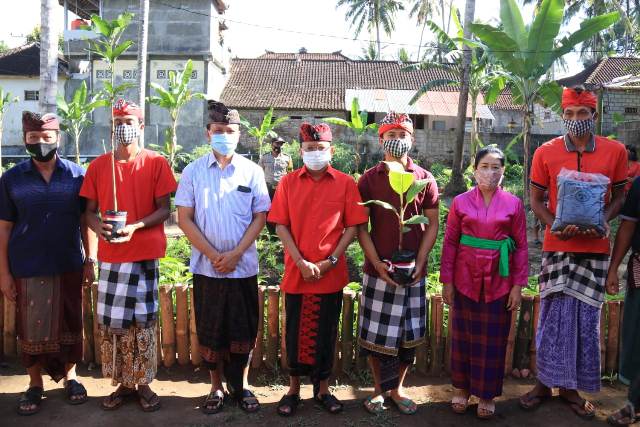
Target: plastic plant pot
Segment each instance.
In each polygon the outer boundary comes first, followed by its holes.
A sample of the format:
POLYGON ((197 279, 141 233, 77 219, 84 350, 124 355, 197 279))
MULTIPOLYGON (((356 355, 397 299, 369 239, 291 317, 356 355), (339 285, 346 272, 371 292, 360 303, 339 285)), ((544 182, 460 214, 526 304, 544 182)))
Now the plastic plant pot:
POLYGON ((127 219, 127 211, 119 211, 107 210, 103 218, 103 223, 112 225, 111 235, 106 239, 109 241, 117 239, 121 236, 117 233, 125 227, 127 219))
POLYGON ((415 271, 415 262, 416 254, 412 251, 404 250, 394 252, 391 259, 393 270, 391 276, 396 283, 402 286, 406 286, 414 282, 415 280, 412 276, 415 271))

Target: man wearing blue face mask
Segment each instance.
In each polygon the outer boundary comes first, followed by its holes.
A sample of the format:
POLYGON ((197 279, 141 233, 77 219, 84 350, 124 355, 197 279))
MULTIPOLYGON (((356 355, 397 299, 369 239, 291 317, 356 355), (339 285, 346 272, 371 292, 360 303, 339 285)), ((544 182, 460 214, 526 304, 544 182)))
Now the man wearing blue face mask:
POLYGON ((228 391, 245 412, 256 412, 260 406, 254 394, 246 388, 249 357, 256 341, 258 321, 258 292, 257 285, 258 259, 255 241, 265 224, 270 205, 270 200, 262 168, 235 152, 240 136, 240 118, 237 110, 230 110, 222 103, 209 101, 205 135, 212 148, 212 152, 190 164, 183 171, 175 200, 178 211, 179 226, 193 245, 190 267, 194 277, 193 293, 199 349, 205 367, 209 369, 212 387, 201 406, 203 413, 212 414, 222 410, 225 398, 222 381, 222 374, 226 378, 228 391))

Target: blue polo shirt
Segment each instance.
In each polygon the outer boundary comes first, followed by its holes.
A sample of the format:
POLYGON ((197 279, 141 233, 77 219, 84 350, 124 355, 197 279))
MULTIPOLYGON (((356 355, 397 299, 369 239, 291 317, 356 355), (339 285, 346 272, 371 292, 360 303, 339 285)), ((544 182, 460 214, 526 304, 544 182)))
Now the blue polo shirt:
POLYGON ((9 265, 12 275, 17 278, 54 275, 81 270, 83 265, 83 253, 80 230, 80 219, 85 207, 85 201, 79 194, 85 171, 81 166, 66 160, 58 158, 55 169, 48 185, 30 159, 20 163, 9 170, 0 177, 0 220, 13 222, 8 248, 9 265))

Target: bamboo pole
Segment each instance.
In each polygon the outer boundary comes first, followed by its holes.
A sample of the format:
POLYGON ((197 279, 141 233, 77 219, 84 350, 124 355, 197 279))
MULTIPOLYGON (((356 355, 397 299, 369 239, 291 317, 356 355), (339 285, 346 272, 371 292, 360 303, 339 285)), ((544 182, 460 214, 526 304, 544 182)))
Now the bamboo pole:
POLYGON ((285 292, 280 292, 280 307, 279 311, 280 333, 280 365, 282 369, 286 371, 288 367, 286 344, 286 301, 285 292))
POLYGON ((353 291, 346 289, 343 294, 342 319, 342 335, 341 346, 342 368, 343 372, 347 373, 353 369, 353 317, 354 315, 353 306, 355 294, 353 291))
POLYGON ((201 358, 199 350, 199 344, 197 335, 196 322, 196 318, 194 306, 194 297, 193 288, 190 288, 189 294, 190 306, 189 320, 190 326, 189 330, 190 342, 190 353, 191 361, 192 365, 197 366, 201 365, 201 358))
POLYGON ((441 349, 442 323, 442 295, 434 295, 431 300, 431 306, 432 314, 431 318, 432 322, 431 351, 431 373, 435 375, 440 373, 442 368, 441 358, 442 354, 441 349))
POLYGON ((537 374, 537 349, 536 344, 537 330, 539 321, 540 305, 540 296, 536 295, 534 298, 533 307, 532 335, 530 347, 530 362, 529 366, 530 370, 533 374, 537 374))
POLYGON ((156 341, 156 353, 157 365, 158 367, 162 366, 162 344, 161 327, 161 323, 160 321, 156 321, 155 325, 156 341))
POLYGON ((268 325, 267 345, 266 352, 266 364, 268 368, 275 369, 277 364, 278 350, 278 334, 279 312, 279 287, 269 287, 267 291, 268 295, 267 317, 268 325))
POLYGON ((515 337, 516 331, 516 326, 518 313, 517 309, 511 312, 510 328, 508 336, 506 352, 505 363, 505 374, 510 374, 513 370, 515 337))
POLYGON ((162 329, 161 333, 162 337, 162 355, 163 365, 167 368, 173 366, 176 360, 175 337, 175 330, 173 314, 172 293, 174 287, 166 286, 159 286, 159 294, 162 324, 162 329))
POLYGON ((447 332, 445 344, 445 361, 444 359, 445 372, 449 374, 451 373, 451 354, 452 336, 451 332, 452 322, 452 308, 450 305, 449 308, 447 322, 447 332))
POLYGON ((264 337, 264 312, 265 298, 264 294, 265 288, 264 286, 258 286, 258 318, 257 333, 256 344, 252 354, 251 367, 255 369, 260 368, 262 364, 263 359, 264 337))
POLYGON ((519 320, 516 335, 516 341, 514 353, 514 368, 521 370, 528 370, 530 365, 530 345, 534 302, 532 296, 523 296, 520 311, 519 320))
POLYGON ((608 332, 606 348, 606 362, 605 367, 607 373, 612 373, 617 371, 618 365, 619 334, 620 306, 619 301, 608 301, 607 303, 609 315, 608 316, 608 332))
POLYGON ((94 346, 94 360, 97 365, 101 365, 102 362, 101 357, 101 345, 102 343, 100 335, 100 329, 98 319, 97 307, 98 293, 97 294, 98 287, 98 283, 93 283, 91 287, 92 302, 93 316, 93 328, 94 346))
POLYGON ((360 356, 358 340, 359 335, 360 331, 360 310, 362 310, 361 298, 362 292, 357 290, 356 294, 355 299, 359 301, 358 308, 358 313, 356 313, 356 329, 355 336, 356 338, 354 344, 355 348, 356 362, 356 370, 361 372, 367 369, 367 358, 360 356))
POLYGON ((13 356, 17 355, 16 319, 16 303, 7 299, 4 299, 4 350, 6 355, 13 356))
POLYGON ((189 364, 189 341, 188 326, 189 322, 188 317, 187 285, 179 285, 175 287, 176 301, 176 326, 175 330, 176 338, 176 343, 178 358, 178 365, 185 366, 189 364))
POLYGON ((430 308, 430 296, 425 294, 426 304, 426 325, 425 338, 423 342, 416 349, 416 369, 421 373, 426 375, 428 372, 429 336, 430 338, 429 330, 430 308))
POLYGON ((606 321, 606 304, 603 304, 601 309, 600 328, 600 353, 601 371, 605 373, 606 351, 606 327, 605 329, 606 321))
POLYGON ((82 291, 82 307, 83 329, 83 362, 88 364, 94 360, 94 350, 95 346, 94 344, 93 325, 92 294, 91 286, 83 286, 82 291))

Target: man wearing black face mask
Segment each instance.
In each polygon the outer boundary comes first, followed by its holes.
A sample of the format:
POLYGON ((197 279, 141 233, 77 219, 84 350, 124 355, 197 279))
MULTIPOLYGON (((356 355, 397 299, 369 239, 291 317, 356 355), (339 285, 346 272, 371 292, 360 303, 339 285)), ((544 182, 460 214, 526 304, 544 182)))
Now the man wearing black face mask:
MULTIPOLYGON (((271 142, 272 151, 264 154, 260 158, 258 164, 264 171, 267 186, 271 200, 273 199, 277 185, 285 175, 293 170, 293 165, 291 156, 282 152, 282 145, 287 142, 280 137, 274 137, 271 142)), ((270 234, 275 234, 275 225, 271 223, 267 223, 267 228, 270 234)))
POLYGON ((13 167, 0 178, 0 287, 5 298, 16 303, 22 362, 30 378, 29 387, 20 400, 17 410, 20 415, 30 415, 38 412, 44 392, 41 370, 45 370, 55 382, 64 378, 66 397, 72 405, 87 402, 87 391, 77 380, 74 365, 82 359, 82 284, 90 285, 93 281, 97 237, 88 229, 83 214, 86 201, 78 195, 85 175, 81 166, 58 157, 59 123, 54 114, 41 115, 25 111, 22 116, 24 143, 31 158, 13 167))

